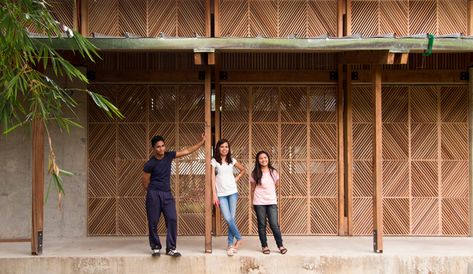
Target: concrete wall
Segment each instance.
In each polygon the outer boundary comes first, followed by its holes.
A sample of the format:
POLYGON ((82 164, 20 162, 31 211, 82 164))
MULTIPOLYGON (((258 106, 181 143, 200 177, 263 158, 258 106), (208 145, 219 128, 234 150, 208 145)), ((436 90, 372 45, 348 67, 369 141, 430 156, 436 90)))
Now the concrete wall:
MULTIPOLYGON (((57 190, 52 185, 49 197, 44 209, 44 239, 66 237, 86 237, 87 211, 87 166, 86 95, 82 92, 74 91, 73 96, 79 105, 76 111, 77 119, 84 128, 73 128, 70 133, 62 132, 54 125, 49 126, 58 165, 63 169, 74 173, 73 177, 63 176, 65 192, 67 194, 63 197, 62 208, 58 208, 57 190)), ((21 128, 8 135, 0 137, 0 154, 2 161, 0 168, 0 224, 0 239, 31 238, 31 130, 27 128, 21 128)), ((59 80, 66 87, 85 88, 85 84, 68 82, 64 80, 59 80)), ((45 148, 45 170, 47 170, 47 159, 49 148, 46 137, 45 148)), ((45 175, 45 194, 51 179, 50 176, 45 175)))

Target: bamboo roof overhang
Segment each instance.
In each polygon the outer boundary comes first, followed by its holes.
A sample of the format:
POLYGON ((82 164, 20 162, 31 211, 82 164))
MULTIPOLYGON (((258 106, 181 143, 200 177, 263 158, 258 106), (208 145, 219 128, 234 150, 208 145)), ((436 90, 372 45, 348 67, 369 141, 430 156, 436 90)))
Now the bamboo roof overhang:
MULTIPOLYGON (((409 53, 418 53, 426 51, 428 47, 428 38, 327 38, 323 39, 317 38, 294 38, 296 39, 284 38, 206 38, 202 37, 196 38, 121 38, 123 37, 101 38, 88 38, 99 50, 104 51, 183 51, 206 52, 316 52, 374 51, 383 51, 409 53)), ((458 52, 473 52, 473 38, 436 38, 432 48, 433 53, 458 52)), ((53 44, 51 45, 57 49, 68 50, 77 48, 73 39, 69 38, 34 38, 40 41, 53 44)))

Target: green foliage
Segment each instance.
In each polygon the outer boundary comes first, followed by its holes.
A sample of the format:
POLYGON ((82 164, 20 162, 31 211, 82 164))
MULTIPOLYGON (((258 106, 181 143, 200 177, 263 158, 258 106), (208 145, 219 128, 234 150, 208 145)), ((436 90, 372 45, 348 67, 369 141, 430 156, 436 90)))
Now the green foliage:
MULTIPOLYGON (((47 68, 51 68, 56 76, 66 77, 70 80, 76 79, 87 83, 88 81, 85 75, 50 46, 51 39, 72 39, 75 43, 75 53, 79 54, 84 58, 94 61, 94 58, 100 58, 95 47, 77 32, 56 21, 50 13, 48 4, 42 0, 1 0, 0 5, 0 128, 4 135, 23 125, 30 125, 34 119, 38 119, 44 123, 50 144, 49 170, 59 194, 64 194, 60 173, 66 173, 56 166, 53 148, 47 127, 51 123, 56 123, 60 129, 69 132, 71 127, 80 125, 74 120, 78 117, 73 113, 77 103, 70 95, 69 90, 62 87, 43 73, 47 68), (49 38, 40 40, 30 37, 27 28, 33 29, 38 33, 43 34, 49 38), (72 113, 72 117, 68 117, 68 113, 72 113)), ((124 117, 117 108, 104 97, 88 90, 80 90, 91 96, 94 102, 111 116, 124 117)))

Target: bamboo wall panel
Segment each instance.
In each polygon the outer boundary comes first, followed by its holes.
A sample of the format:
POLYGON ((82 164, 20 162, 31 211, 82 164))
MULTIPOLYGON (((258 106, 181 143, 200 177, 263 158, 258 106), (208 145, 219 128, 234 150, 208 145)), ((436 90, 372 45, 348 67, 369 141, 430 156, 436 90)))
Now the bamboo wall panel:
POLYGON ((72 29, 74 25, 75 0, 51 0, 47 2, 49 4, 51 8, 50 10, 53 16, 56 20, 72 29))
POLYGON ((135 1, 121 0, 104 0, 100 1, 89 1, 89 33, 95 33, 112 36, 123 36, 125 32, 144 37, 157 37, 161 33, 167 36, 190 37, 201 36, 205 36, 205 0, 139 0, 135 1))
POLYGON ((216 22, 219 32, 215 35, 218 37, 279 37, 283 38, 292 37, 302 38, 315 37, 322 35, 336 36, 337 26, 337 0, 269 0, 265 1, 251 0, 216 0, 219 17, 216 22))
MULTIPOLYGON (((49 0, 47 6, 51 14, 55 20, 64 25, 72 29, 75 27, 74 20, 75 4, 75 0, 49 0)), ((41 33, 33 26, 27 26, 28 31, 35 33, 41 33)))
MULTIPOLYGON (((279 171, 281 178, 277 191, 278 195, 280 222, 282 233, 298 235, 337 235, 338 205, 337 168, 337 140, 336 91, 335 86, 291 86, 269 85, 222 85, 222 89, 221 137, 230 140, 233 155, 239 161, 245 164, 250 172, 254 166, 254 156, 258 151, 263 150, 269 153, 273 164, 279 171), (295 211, 299 214, 290 214, 295 211)), ((239 201, 237 213, 237 223, 243 234, 257 234, 256 220, 248 197, 249 179, 247 175, 239 184, 239 201)), ((223 234, 227 230, 224 220, 223 234)))
MULTIPOLYGON (((451 235, 466 236, 469 232, 469 196, 468 115, 468 91, 466 86, 383 86, 383 194, 384 232, 388 235, 451 235)), ((353 165, 351 169, 353 173, 353 235, 367 235, 372 233, 372 166, 371 159, 372 127, 371 86, 353 86, 353 165)))
POLYGON ((436 35, 459 33, 467 33, 467 27, 468 21, 467 10, 468 0, 351 0, 352 15, 351 28, 353 34, 361 34, 364 36, 373 36, 392 33, 402 36, 426 33, 432 33, 436 35))
MULTIPOLYGON (((161 135, 165 137, 167 150, 179 150, 192 145, 198 142, 204 129, 204 119, 203 115, 204 103, 203 85, 146 85, 142 84, 124 85, 94 84, 89 89, 99 91, 110 99, 122 112, 126 117, 122 120, 112 120, 104 114, 90 101, 88 115, 88 151, 89 155, 88 200, 88 234, 92 236, 107 235, 147 235, 147 222, 144 204, 145 193, 141 185, 142 170, 143 165, 152 153, 149 143, 153 135, 161 135)), ((204 231, 204 152, 202 148, 196 153, 173 161, 171 183, 178 213, 178 230, 180 235, 202 235, 204 231)), ((165 233, 165 227, 163 219, 158 226, 159 233, 165 233)))

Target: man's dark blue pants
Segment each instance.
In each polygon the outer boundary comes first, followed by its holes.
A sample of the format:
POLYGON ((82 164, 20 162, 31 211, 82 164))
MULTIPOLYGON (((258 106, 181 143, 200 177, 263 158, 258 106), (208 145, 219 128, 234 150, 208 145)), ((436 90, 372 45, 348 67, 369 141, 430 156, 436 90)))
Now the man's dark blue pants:
POLYGON ((148 221, 149 237, 149 241, 151 249, 161 249, 162 247, 157 231, 159 221, 161 213, 163 213, 167 230, 166 247, 166 251, 170 249, 176 249, 177 227, 177 218, 175 200, 171 192, 165 192, 153 190, 148 190, 146 197, 146 208, 148 221))

